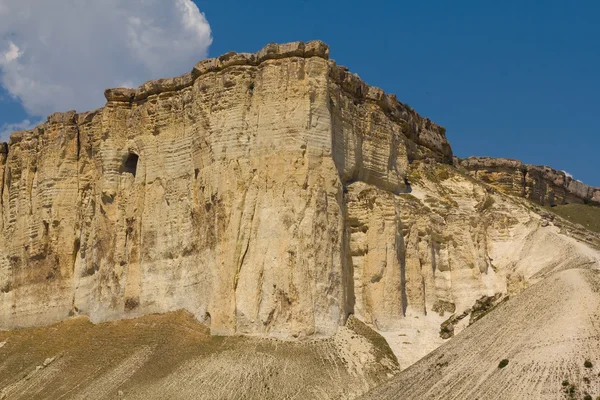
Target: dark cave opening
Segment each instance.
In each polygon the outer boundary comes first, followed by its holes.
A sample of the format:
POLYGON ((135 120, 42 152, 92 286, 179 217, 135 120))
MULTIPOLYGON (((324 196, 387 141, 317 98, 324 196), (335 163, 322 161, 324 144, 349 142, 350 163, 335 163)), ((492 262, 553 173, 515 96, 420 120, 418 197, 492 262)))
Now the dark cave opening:
POLYGON ((131 173, 134 177, 136 176, 137 166, 139 158, 138 154, 130 153, 129 154, 123 166, 123 168, 122 172, 127 173, 131 173))

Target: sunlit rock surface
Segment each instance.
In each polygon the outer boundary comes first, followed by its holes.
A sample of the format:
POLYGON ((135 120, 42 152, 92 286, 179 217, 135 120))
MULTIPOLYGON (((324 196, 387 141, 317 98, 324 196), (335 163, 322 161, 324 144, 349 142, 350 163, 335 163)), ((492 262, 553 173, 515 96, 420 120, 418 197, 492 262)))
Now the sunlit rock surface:
MULTIPOLYGON (((108 89, 106 107, 89 113, 56 113, 34 130, 12 134, 9 145, 1 146, 0 329, 45 326, 80 314, 100 322, 185 309, 215 334, 294 339, 333 337, 351 314, 385 335, 403 369, 444 342, 439 327, 452 316, 465 315, 482 296, 513 296, 554 271, 575 267, 599 267, 599 236, 560 219, 549 219, 541 208, 520 197, 527 187, 547 200, 549 191, 522 186, 519 176, 504 171, 521 169, 521 164, 501 167, 463 160, 456 169, 444 129, 377 88, 368 85, 329 58, 329 48, 321 42, 272 44, 255 54, 232 53, 199 62, 191 72, 180 77, 149 82, 136 89, 108 89)), ((471 318, 465 317, 454 326, 454 334, 465 328, 471 318)), ((577 188, 552 198, 575 196, 577 188)))

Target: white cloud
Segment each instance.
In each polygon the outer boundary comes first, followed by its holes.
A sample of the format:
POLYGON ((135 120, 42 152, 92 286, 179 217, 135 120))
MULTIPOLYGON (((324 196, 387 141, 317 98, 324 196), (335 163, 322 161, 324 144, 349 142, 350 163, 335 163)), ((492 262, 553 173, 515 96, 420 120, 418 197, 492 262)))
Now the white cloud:
POLYGON ((27 130, 31 129, 43 121, 39 120, 34 120, 26 119, 22 121, 17 123, 5 123, 0 126, 0 141, 4 141, 7 142, 11 133, 16 131, 27 130))
POLYGON ((103 89, 122 85, 136 86, 150 79, 175 76, 190 70, 194 63, 205 57, 212 40, 210 27, 205 17, 191 0, 60 0, 50 1, 28 0, 0 0, 0 84, 15 98, 20 100, 30 115, 44 116, 53 112, 74 109, 81 111, 97 108, 104 104, 103 89))
POLYGON ((6 52, 0 53, 0 66, 8 65, 8 63, 12 62, 18 58, 20 54, 19 49, 14 43, 10 42, 8 42, 8 49, 4 51, 6 52))

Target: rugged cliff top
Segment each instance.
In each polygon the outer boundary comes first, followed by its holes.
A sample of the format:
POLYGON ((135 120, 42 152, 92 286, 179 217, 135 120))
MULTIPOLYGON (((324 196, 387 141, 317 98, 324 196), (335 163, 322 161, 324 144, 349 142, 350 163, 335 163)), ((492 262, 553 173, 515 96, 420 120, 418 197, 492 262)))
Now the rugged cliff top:
POLYGON ((284 44, 271 43, 256 53, 243 53, 229 52, 217 58, 209 58, 198 62, 190 72, 174 78, 159 79, 146 82, 136 89, 120 88, 107 89, 104 93, 107 101, 136 102, 143 101, 151 95, 180 90, 193 84, 196 78, 207 73, 217 72, 230 67, 244 65, 257 66, 266 61, 291 57, 301 57, 305 58, 318 57, 329 59, 329 47, 321 41, 311 41, 306 43, 300 42, 295 42, 284 44))
POLYGON ((587 185, 575 179, 563 171, 556 170, 547 166, 539 166, 530 164, 526 164, 518 160, 505 158, 479 157, 471 157, 464 159, 457 159, 457 165, 471 171, 487 170, 488 171, 509 171, 513 173, 521 173, 525 175, 535 175, 552 185, 556 187, 562 188, 572 195, 583 200, 587 203, 600 204, 600 188, 587 185))
MULTIPOLYGON (((445 142, 442 152, 445 157, 451 157, 452 153, 450 146, 446 141, 444 128, 435 124, 427 118, 423 118, 411 108, 398 100, 395 94, 387 94, 381 89, 367 84, 356 74, 352 74, 346 67, 336 65, 335 61, 330 59, 330 47, 320 40, 304 42, 298 41, 284 44, 270 43, 256 53, 238 53, 232 51, 215 58, 209 58, 199 61, 191 71, 177 77, 152 80, 146 82, 137 88, 108 88, 104 93, 107 103, 137 103, 145 101, 148 97, 181 90, 192 85, 198 77, 213 72, 217 72, 234 66, 258 66, 267 61, 295 57, 309 58, 318 57, 329 60, 330 66, 329 77, 360 101, 370 100, 378 104, 392 119, 399 120, 406 119, 406 114, 412 114, 438 133, 445 142)), ((511 169, 525 172, 532 171, 542 174, 544 178, 558 186, 563 186, 573 194, 583 199, 590 199, 600 198, 600 188, 587 185, 572 178, 563 171, 559 171, 546 166, 538 166, 524 163, 518 160, 506 158, 478 157, 470 157, 465 159, 457 159, 458 165, 469 170, 490 169, 511 169)), ((37 129, 43 129, 47 123, 81 123, 92 118, 101 109, 78 114, 74 111, 58 112, 49 116, 47 122, 29 131, 17 131, 12 134, 9 143, 0 142, 0 154, 7 154, 10 146, 15 143, 20 142, 23 136, 37 129)))
MULTIPOLYGON (((427 118, 422 117, 407 105, 399 101, 395 94, 387 94, 380 88, 366 84, 357 74, 351 74, 347 67, 337 65, 334 60, 329 60, 330 50, 328 45, 321 41, 316 40, 304 43, 300 41, 282 44, 270 43, 256 53, 243 53, 229 52, 216 58, 209 58, 199 61, 190 72, 177 77, 152 80, 144 83, 136 89, 130 88, 110 88, 105 90, 104 94, 108 104, 115 103, 140 103, 152 96, 181 90, 193 85, 198 78, 206 74, 220 71, 237 66, 252 66, 256 67, 269 60, 277 60, 294 57, 309 58, 318 57, 329 61, 329 79, 338 84, 358 101, 371 101, 375 103, 393 120, 399 121, 416 120, 428 129, 436 133, 436 137, 422 137, 416 138, 419 144, 442 153, 443 158, 450 162, 452 158, 452 151, 445 135, 445 128, 437 125, 427 118)), ((0 141, 0 153, 7 153, 10 145, 19 142, 25 134, 43 128, 48 123, 80 123, 90 119, 103 109, 78 114, 74 111, 58 112, 49 116, 47 122, 29 131, 17 131, 12 134, 8 146, 0 141)))

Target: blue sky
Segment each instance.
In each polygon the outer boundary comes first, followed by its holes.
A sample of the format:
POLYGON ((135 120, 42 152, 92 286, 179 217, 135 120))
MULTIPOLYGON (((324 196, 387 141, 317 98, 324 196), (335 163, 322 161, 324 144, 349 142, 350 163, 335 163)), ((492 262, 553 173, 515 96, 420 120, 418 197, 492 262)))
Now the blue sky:
MULTIPOLYGON (((475 155, 516 158, 528 163, 549 165, 567 171, 587 184, 600 185, 600 1, 467 1, 453 2, 431 1, 339 1, 322 0, 274 1, 194 0, 210 25, 212 44, 206 41, 198 52, 214 56, 230 51, 256 51, 269 42, 320 39, 331 45, 331 56, 340 64, 347 66, 369 84, 378 86, 414 107, 419 113, 445 126, 455 154, 460 157, 475 155)), ((0 125, 33 119, 6 90, 0 89, 0 125)), ((173 70, 188 70, 192 65, 176 65, 173 70)), ((149 67, 146 76, 154 73, 149 67)))

